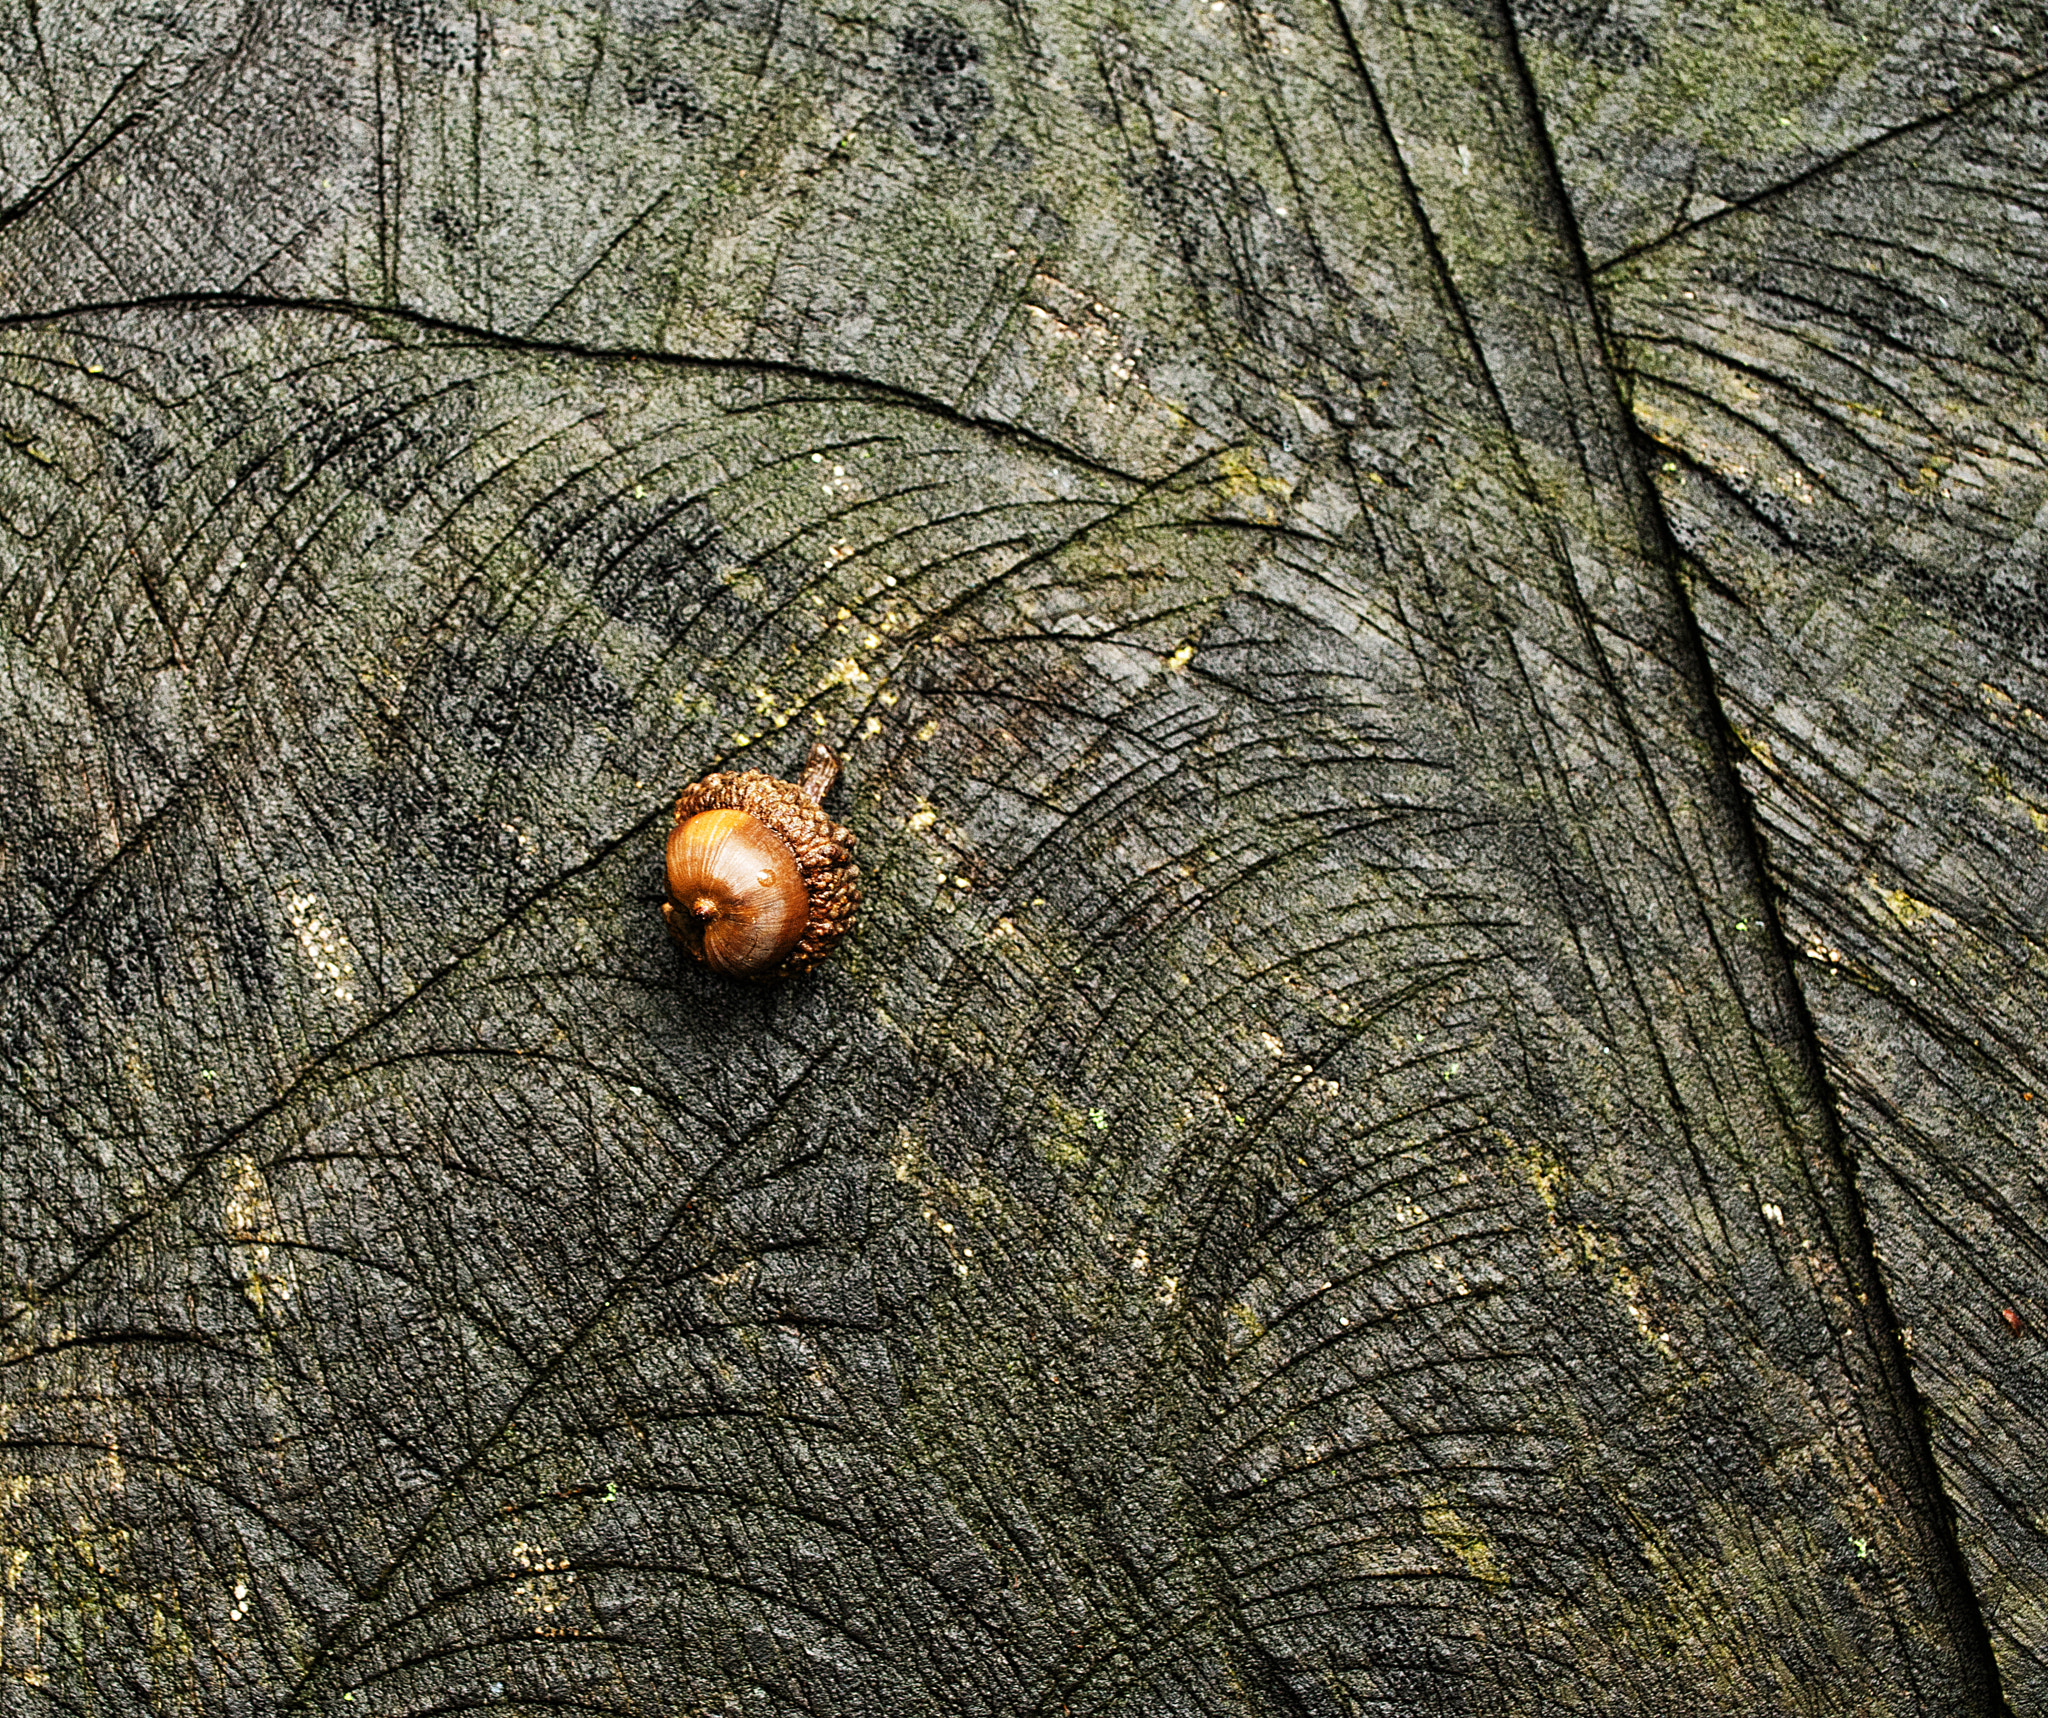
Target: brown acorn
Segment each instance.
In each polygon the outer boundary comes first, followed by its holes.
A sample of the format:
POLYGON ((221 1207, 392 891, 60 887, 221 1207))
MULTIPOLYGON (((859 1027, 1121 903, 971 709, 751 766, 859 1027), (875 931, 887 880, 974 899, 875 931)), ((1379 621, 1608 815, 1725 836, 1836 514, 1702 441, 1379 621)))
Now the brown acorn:
POLYGON ((766 982, 807 971, 828 955, 850 927, 860 902, 859 873, 850 856, 857 838, 819 807, 840 772, 839 758, 822 742, 811 747, 800 784, 784 781, 754 770, 709 775, 685 788, 677 800, 666 850, 667 901, 662 910, 669 932, 693 958, 725 975, 766 982))

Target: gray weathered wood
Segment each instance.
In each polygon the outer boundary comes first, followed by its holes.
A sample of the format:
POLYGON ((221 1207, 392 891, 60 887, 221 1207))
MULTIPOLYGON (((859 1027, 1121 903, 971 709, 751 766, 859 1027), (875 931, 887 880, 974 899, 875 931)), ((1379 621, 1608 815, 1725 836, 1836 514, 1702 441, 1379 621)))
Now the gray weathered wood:
POLYGON ((1714 213, 1609 271, 1642 422, 1671 452, 1661 469, 1666 506, 1694 561, 1691 583, 1782 898, 1783 918, 1858 1165, 1858 1179, 2014 1710, 2048 1705, 2048 1540, 2044 1540, 2044 1232, 2042 1023, 2048 1014, 2041 922, 2048 891, 2048 769, 2043 750, 2048 640, 2040 594, 2044 427, 2041 183, 2048 167, 2041 82, 2043 20, 2031 15, 2005 72, 1948 119, 1916 114, 1904 91, 1855 157, 1745 206, 1714 213))
MULTIPOLYGON (((1631 142, 1716 68, 1723 191, 1752 196, 1950 97, 1879 111, 1910 28, 1876 12, 1835 27, 1856 52, 1778 56, 1818 89, 1878 89, 1791 127, 1677 23, 1464 11, 635 5, 469 11, 379 0, 322 11, 10 9, 1 145, 0 1138, 7 1282, 0 1667, 23 1710, 1137 1713, 1991 1712, 2035 1671, 2023 1390, 2001 1407, 1969 1382, 1998 1325, 1934 1330, 1945 1223, 1980 1273, 2029 1256, 1977 1224, 2026 1199, 2019 1115, 1935 1087, 1966 1034, 2024 1034, 2032 927, 1937 876, 1944 837, 2040 862, 1956 735, 1884 722, 1965 653, 2014 706, 1972 705, 2022 755, 2033 664, 1997 631, 1781 531, 1783 473, 1733 453, 1685 363, 1782 388, 1821 436, 1836 372, 1740 258, 1843 233, 1825 173, 1701 226, 1699 172, 1631 142), (666 796, 714 763, 796 764, 814 733, 843 746, 870 901, 850 952, 808 982, 757 993, 681 968, 654 911, 666 796), (1828 720, 1902 835, 1874 874, 1862 799, 1809 787, 1838 655, 1782 618, 1838 604, 1862 680, 1828 720), (1694 358, 1668 340, 1692 268, 1727 274, 1694 358), (1922 617, 1896 661, 1871 643, 1895 613, 1922 617), (1956 1173, 1988 1141, 2005 1183, 1956 1173)), ((1973 362, 1977 423, 2004 425, 1998 528, 1917 498, 1916 568, 1995 539, 2017 554, 2040 434, 2038 371, 1973 362)), ((1902 167, 1879 146, 1852 156, 1888 226, 1991 219, 1997 192, 1902 167)), ((1988 99, 1939 136, 2023 179, 2022 132, 1988 99)), ((1892 335, 1927 414, 1956 384, 1932 322, 1892 335)), ((1988 15, 1952 56, 1964 93, 2014 81, 1988 15)), ((1798 530, 1868 530, 1866 498, 1837 478, 1798 530)))

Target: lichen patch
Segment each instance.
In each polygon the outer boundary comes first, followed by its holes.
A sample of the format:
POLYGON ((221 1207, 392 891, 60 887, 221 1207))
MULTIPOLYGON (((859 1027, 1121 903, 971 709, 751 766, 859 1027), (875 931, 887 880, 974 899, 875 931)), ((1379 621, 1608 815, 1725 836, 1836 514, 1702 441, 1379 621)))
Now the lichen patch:
POLYGON ((335 921, 324 914, 319 896, 290 886, 277 895, 289 919, 300 950, 319 975, 325 992, 338 1002, 352 1003, 357 999, 355 951, 335 921))

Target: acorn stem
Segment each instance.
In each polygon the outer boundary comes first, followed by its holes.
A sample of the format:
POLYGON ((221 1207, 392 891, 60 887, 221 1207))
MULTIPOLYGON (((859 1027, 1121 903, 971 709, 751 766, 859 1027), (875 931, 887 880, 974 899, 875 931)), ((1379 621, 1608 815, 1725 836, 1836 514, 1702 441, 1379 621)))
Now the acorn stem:
POLYGON ((835 783, 841 771, 840 758, 824 742, 816 742, 810 748, 798 785, 803 793, 819 805, 835 783))

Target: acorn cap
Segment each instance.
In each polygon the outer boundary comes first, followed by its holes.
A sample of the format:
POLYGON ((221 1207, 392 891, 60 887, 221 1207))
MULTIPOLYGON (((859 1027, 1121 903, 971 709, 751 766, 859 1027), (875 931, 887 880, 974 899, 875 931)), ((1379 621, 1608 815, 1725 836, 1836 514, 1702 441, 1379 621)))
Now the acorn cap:
MULTIPOLYGON (((853 923, 861 898, 858 869, 851 857, 858 838, 821 809, 816 798, 797 785, 752 769, 740 772, 711 774, 683 789, 675 804, 673 823, 677 827, 704 810, 737 810, 752 816, 788 846, 809 899, 805 931, 782 963, 753 977, 771 981, 808 971, 830 953, 853 923)), ((806 780, 828 781, 836 772, 836 758, 828 775, 818 772, 819 754, 831 755, 817 746, 806 780)))

